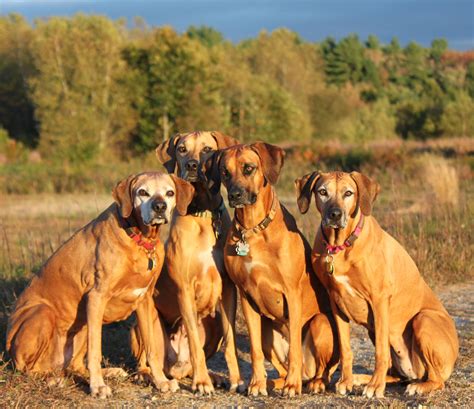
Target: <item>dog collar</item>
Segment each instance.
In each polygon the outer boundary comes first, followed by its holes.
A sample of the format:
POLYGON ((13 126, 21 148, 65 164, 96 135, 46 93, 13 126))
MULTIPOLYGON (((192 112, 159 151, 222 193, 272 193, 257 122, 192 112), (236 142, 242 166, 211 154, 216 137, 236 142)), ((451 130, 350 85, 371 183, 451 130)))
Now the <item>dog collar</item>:
POLYGON ((236 251, 237 255, 241 256, 245 256, 250 252, 250 247, 245 238, 250 234, 257 234, 265 230, 268 226, 273 220, 276 214, 278 201, 276 200, 276 196, 274 191, 272 187, 272 203, 271 208, 268 215, 259 223, 255 226, 251 228, 246 229, 238 220, 236 214, 234 214, 234 225, 236 229, 240 234, 241 238, 236 245, 236 251))
POLYGON ((188 211, 187 215, 203 218, 207 218, 212 219, 212 225, 216 239, 218 239, 222 232, 222 215, 226 209, 224 199, 221 199, 221 203, 217 208, 213 210, 193 211, 194 210, 188 211))
POLYGON ((128 236, 139 246, 145 249, 148 257, 148 270, 152 270, 156 266, 156 262, 155 253, 156 245, 159 240, 146 240, 143 236, 141 232, 135 231, 133 227, 126 227, 125 230, 128 236))
POLYGON ((361 213, 360 219, 355 229, 344 242, 342 245, 330 245, 321 223, 321 229, 323 240, 325 242, 328 255, 333 255, 339 253, 347 248, 352 246, 355 241, 361 234, 364 223, 364 217, 361 213))

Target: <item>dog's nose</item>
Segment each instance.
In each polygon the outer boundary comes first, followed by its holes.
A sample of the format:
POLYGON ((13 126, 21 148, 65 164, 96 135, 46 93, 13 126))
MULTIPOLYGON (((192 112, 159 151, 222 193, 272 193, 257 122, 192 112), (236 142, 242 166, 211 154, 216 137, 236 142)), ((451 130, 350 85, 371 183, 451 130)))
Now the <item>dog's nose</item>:
POLYGON ((335 221, 339 221, 341 218, 343 213, 341 209, 339 208, 333 208, 329 210, 329 214, 328 215, 331 220, 335 221))
POLYGON ((196 171, 198 168, 198 161, 196 160, 189 160, 186 164, 185 166, 186 170, 191 171, 196 171))
POLYGON ((233 189, 228 193, 229 200, 234 201, 238 200, 242 198, 242 193, 240 189, 233 189))
POLYGON ((167 206, 166 202, 162 201, 154 201, 152 205, 153 210, 156 212, 161 213, 165 211, 167 207, 167 206))

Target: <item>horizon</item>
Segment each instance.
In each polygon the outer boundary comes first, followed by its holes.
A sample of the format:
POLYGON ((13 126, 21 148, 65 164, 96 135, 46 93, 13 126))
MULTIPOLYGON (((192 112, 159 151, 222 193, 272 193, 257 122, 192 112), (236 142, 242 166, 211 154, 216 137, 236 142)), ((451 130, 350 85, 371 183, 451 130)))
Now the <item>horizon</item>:
POLYGON ((372 34, 377 36, 382 43, 387 44, 395 36, 404 47, 412 40, 428 48, 435 38, 446 38, 450 49, 462 51, 474 49, 473 1, 467 0, 438 0, 428 1, 404 0, 361 0, 357 2, 342 0, 320 0, 316 1, 304 0, 262 0, 257 3, 247 0, 235 2, 228 0, 135 0, 104 0, 99 2, 92 0, 3 0, 0 6, 0 16, 15 13, 21 14, 29 21, 56 16, 71 16, 78 13, 104 15, 114 20, 125 18, 130 26, 135 17, 140 17, 150 26, 170 25, 179 32, 184 32, 190 26, 209 26, 221 32, 224 38, 235 43, 256 36, 262 31, 271 31, 284 27, 297 33, 306 41, 319 42, 330 36, 338 40, 350 34, 357 34, 363 41, 372 34))

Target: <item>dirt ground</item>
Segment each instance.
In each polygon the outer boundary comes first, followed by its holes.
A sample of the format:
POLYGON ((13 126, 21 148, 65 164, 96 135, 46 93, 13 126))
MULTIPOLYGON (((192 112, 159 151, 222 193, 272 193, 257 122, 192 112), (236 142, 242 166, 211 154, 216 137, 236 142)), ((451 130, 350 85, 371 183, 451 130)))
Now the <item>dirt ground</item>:
MULTIPOLYGON (((0 407, 152 407, 263 407, 323 406, 328 407, 376 406, 391 407, 416 407, 425 406, 448 407, 472 407, 474 364, 474 284, 462 284, 442 288, 436 291, 455 320, 460 337, 460 355, 453 374, 448 382, 444 391, 436 392, 424 397, 409 397, 404 395, 405 385, 388 385, 385 399, 367 399, 361 396, 362 387, 357 387, 351 395, 343 397, 334 394, 334 384, 339 372, 334 375, 329 391, 321 395, 304 394, 292 399, 282 398, 277 391, 270 392, 268 397, 251 398, 245 395, 231 394, 223 389, 218 389, 212 397, 196 396, 191 392, 189 379, 181 384, 181 390, 176 393, 159 393, 150 386, 143 386, 135 384, 131 376, 126 380, 111 379, 107 382, 113 389, 113 397, 105 401, 93 399, 87 393, 88 388, 84 380, 68 378, 62 388, 48 386, 44 379, 31 379, 13 371, 9 365, 0 361, 0 407)), ((132 322, 126 322, 111 325, 104 329, 104 366, 123 366, 131 375, 133 371, 133 364, 128 350, 127 333, 132 322)), ((355 358, 354 373, 370 373, 374 365, 374 350, 362 327, 353 327, 352 340, 355 358)), ((249 343, 243 322, 239 313, 238 330, 238 344, 240 363, 244 378, 248 382, 251 372, 249 350, 249 343)), ((211 371, 225 375, 226 367, 223 355, 220 351, 208 363, 211 371)), ((268 365, 269 377, 277 376, 268 365)))

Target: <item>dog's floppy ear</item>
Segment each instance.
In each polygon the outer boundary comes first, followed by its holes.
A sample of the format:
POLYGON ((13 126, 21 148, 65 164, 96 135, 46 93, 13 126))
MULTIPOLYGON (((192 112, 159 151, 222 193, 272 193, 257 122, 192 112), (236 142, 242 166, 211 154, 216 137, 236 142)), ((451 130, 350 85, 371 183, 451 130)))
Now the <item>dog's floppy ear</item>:
POLYGON ((350 175, 355 182, 357 186, 358 192, 358 206, 360 207, 362 214, 368 216, 371 214, 374 201, 375 201, 377 196, 380 191, 380 185, 366 176, 358 172, 350 172, 350 175))
POLYGON ((211 195, 215 195, 219 193, 221 184, 220 169, 219 170, 220 164, 220 160, 222 155, 222 151, 215 151, 206 161, 204 165, 205 175, 208 182, 208 188, 211 194, 211 195))
POLYGON ((179 214, 183 216, 187 214, 187 209, 193 198, 195 190, 193 186, 188 182, 172 174, 171 173, 171 178, 172 178, 176 188, 176 208, 179 214))
POLYGON ((136 175, 131 175, 118 183, 113 190, 112 194, 115 201, 118 204, 121 216, 124 218, 128 218, 131 214, 133 209, 133 200, 132 193, 133 185, 136 179, 136 175))
POLYGON ((262 142, 257 142, 250 145, 250 148, 256 152, 260 158, 263 168, 263 172, 266 179, 273 185, 277 182, 282 166, 283 166, 285 153, 280 147, 266 143, 262 142))
POLYGON ((176 162, 176 146, 182 134, 178 134, 163 142, 156 148, 155 152, 158 159, 162 165, 166 168, 167 172, 171 174, 175 172, 176 162))
POLYGON ((218 131, 213 131, 212 130, 211 135, 215 140, 219 149, 224 149, 230 147, 239 143, 237 140, 230 136, 224 134, 218 131))
POLYGON ((300 212, 304 215, 308 210, 310 205, 314 187, 321 176, 320 171, 317 171, 307 174, 300 178, 295 180, 295 185, 297 193, 297 202, 300 212))

